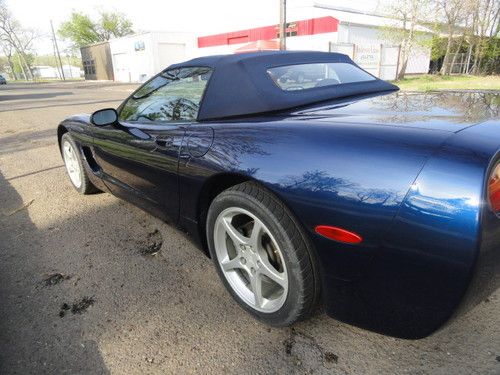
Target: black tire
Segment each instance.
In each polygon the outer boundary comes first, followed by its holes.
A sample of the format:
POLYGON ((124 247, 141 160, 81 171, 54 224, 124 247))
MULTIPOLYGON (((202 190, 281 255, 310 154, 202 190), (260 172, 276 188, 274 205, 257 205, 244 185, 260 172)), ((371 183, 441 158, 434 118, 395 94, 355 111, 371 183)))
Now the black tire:
MULTIPOLYGON (((69 142, 71 145, 77 160, 79 166, 79 170, 80 180, 81 181, 80 186, 75 185, 75 184, 71 178, 69 178, 71 183, 74 188, 81 194, 85 195, 92 194, 99 192, 99 190, 93 185, 88 176, 86 170, 84 166, 80 149, 77 145, 72 138, 69 133, 65 133, 61 138, 60 145, 61 154, 66 166, 66 161, 64 157, 64 150, 63 150, 65 142, 69 142)), ((69 172, 67 176, 69 177, 69 172)))
POLYGON ((216 197, 211 204, 208 212, 206 229, 210 254, 219 275, 226 288, 235 300, 247 311, 259 320, 271 326, 288 326, 310 316, 315 310, 318 304, 320 293, 320 284, 316 259, 303 230, 290 211, 282 204, 278 198, 261 186, 253 182, 245 182, 225 190, 216 197), (220 213, 230 207, 238 207, 250 212, 265 224, 280 247, 288 273, 288 291, 285 302, 277 311, 269 313, 258 311, 241 299, 229 284, 220 266, 214 246, 214 231, 216 220, 220 213))

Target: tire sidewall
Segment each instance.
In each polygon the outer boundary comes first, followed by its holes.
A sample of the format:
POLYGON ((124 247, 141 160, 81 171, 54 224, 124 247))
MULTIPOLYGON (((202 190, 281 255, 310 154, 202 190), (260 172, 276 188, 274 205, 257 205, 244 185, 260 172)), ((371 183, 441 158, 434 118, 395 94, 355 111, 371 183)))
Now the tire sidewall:
POLYGON ((285 326, 293 323, 294 319, 298 312, 301 299, 301 293, 304 293, 304 287, 302 281, 298 276, 301 272, 298 268, 299 261, 295 250, 289 235, 282 226, 279 220, 272 211, 252 196, 236 190, 228 190, 215 198, 210 207, 208 212, 206 229, 210 255, 214 262, 217 271, 226 288, 239 304, 246 310, 260 320, 264 321, 268 324, 275 326, 285 326), (214 228, 216 220, 220 213, 225 209, 231 207, 240 207, 250 212, 259 218, 270 230, 280 249, 286 265, 288 278, 288 291, 286 299, 284 303, 280 309, 271 313, 262 312, 254 309, 242 300, 234 291, 227 280, 220 266, 215 249, 214 242, 214 228))

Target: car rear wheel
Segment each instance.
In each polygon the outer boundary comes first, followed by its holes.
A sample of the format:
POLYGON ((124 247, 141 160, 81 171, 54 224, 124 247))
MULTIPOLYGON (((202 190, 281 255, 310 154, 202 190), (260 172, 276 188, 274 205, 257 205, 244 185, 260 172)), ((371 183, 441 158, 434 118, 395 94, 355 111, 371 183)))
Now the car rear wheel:
POLYGON ((92 183, 89 179, 84 167, 81 155, 76 144, 68 133, 66 133, 62 136, 60 144, 61 152, 67 173, 74 188, 81 194, 91 194, 99 191, 92 183))
POLYGON ((210 207, 207 218, 207 235, 210 253, 222 281, 235 300, 246 310, 263 322, 275 326, 285 326, 307 317, 315 310, 319 296, 319 282, 314 257, 303 232, 289 210, 273 195, 262 187, 252 182, 246 182, 227 189, 215 198, 210 207))

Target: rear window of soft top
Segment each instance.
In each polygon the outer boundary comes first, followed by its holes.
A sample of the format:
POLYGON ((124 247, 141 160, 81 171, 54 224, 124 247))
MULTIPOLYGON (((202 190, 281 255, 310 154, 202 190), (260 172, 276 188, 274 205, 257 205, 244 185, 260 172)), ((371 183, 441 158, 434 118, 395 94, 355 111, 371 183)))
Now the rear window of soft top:
POLYGON ((276 67, 268 69, 267 72, 271 78, 282 90, 291 91, 305 90, 319 87, 340 85, 349 83, 371 81, 376 80, 376 78, 353 64, 345 63, 309 63, 307 64, 299 64, 276 67))

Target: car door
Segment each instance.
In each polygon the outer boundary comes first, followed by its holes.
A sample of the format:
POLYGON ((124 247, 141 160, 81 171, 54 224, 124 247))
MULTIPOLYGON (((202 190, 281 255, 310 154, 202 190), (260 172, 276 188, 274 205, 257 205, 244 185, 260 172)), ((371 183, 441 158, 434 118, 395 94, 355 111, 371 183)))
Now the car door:
POLYGON ((94 157, 101 170, 101 174, 105 183, 114 194, 139 206, 168 221, 176 221, 179 213, 179 198, 178 165, 179 154, 186 128, 195 121, 206 84, 211 73, 210 68, 198 67, 189 67, 164 71, 143 85, 119 107, 119 124, 94 127, 94 157))

